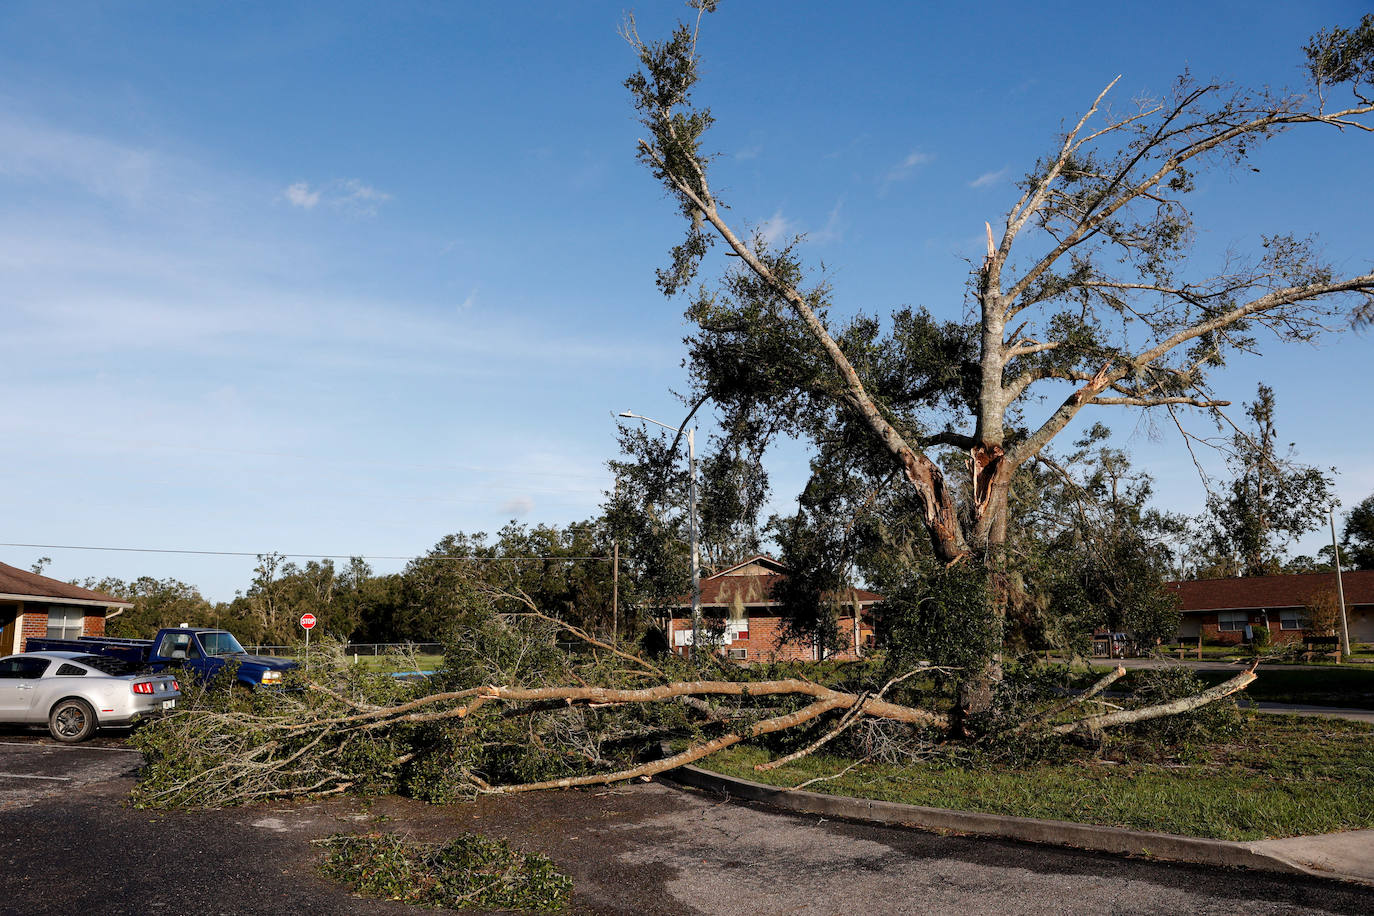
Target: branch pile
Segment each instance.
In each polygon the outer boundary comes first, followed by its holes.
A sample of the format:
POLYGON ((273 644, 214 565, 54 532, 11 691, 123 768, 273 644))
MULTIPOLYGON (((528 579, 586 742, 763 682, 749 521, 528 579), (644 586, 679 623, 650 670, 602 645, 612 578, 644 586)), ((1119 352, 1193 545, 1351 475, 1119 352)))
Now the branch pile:
MULTIPOLYGON (((869 689, 828 686, 800 676, 751 680, 751 671, 713 661, 712 679, 682 678, 693 670, 674 658, 659 665, 581 635, 589 651, 571 654, 556 647, 559 627, 537 612, 465 632, 450 648, 447 667, 434 678, 411 681, 357 671, 339 654, 323 660, 296 689, 256 695, 248 700, 214 688, 191 696, 183 710, 140 731, 134 739, 149 761, 134 796, 145 807, 224 806, 262 800, 345 793, 397 793, 432 801, 609 783, 662 773, 745 741, 777 734, 773 747, 791 747, 767 768, 808 755, 845 734, 883 734, 884 747, 927 747, 950 736, 949 714, 929 705, 929 674, 948 675, 948 670, 922 666, 869 689), (686 748, 666 758, 645 759, 644 752, 670 737, 686 748), (901 703, 887 698, 896 688, 905 691, 901 703)), ((1043 736, 1080 736, 1186 712, 1235 693, 1254 679, 1253 668, 1206 692, 1139 707, 1102 712, 1098 693, 1122 674, 1119 668, 1077 699, 1025 715, 1017 729, 1003 729, 1013 741, 1028 731, 1043 736)))

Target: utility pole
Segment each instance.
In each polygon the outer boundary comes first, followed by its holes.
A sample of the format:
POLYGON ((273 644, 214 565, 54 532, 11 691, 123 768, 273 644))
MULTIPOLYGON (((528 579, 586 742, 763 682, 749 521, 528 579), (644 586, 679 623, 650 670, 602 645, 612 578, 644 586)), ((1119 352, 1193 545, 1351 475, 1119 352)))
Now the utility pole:
POLYGON ((619 561, 618 540, 613 540, 613 625, 611 642, 613 647, 618 645, 618 577, 619 561))
POLYGON ((1339 550, 1334 523, 1334 505, 1329 510, 1329 518, 1332 540, 1334 564, 1335 568, 1341 627, 1341 659, 1349 659, 1350 649, 1348 625, 1343 589, 1341 565, 1339 550))
POLYGON ((702 625, 701 604, 699 544, 697 516, 697 486, 694 441, 695 428, 687 431, 687 438, 689 455, 690 529, 691 568, 692 578, 692 650, 694 657, 700 646, 702 625))
POLYGON ((674 451, 685 430, 688 447, 689 467, 689 515, 692 585, 692 651, 694 656, 699 649, 702 629, 699 542, 697 516, 697 489, 694 441, 695 428, 687 429, 688 424, 697 408, 693 408, 682 425, 677 427, 626 410, 620 413, 620 417, 638 419, 660 426, 677 434, 672 446, 674 451))

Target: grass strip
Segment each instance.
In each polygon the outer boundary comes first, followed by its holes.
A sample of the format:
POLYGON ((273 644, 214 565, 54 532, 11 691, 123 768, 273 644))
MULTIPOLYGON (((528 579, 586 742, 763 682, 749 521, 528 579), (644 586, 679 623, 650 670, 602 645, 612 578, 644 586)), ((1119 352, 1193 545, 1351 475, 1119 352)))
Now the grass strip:
MULTIPOLYGON (((808 787, 812 791, 951 809, 1069 821, 1237 841, 1374 828, 1374 727, 1349 721, 1248 715, 1243 735, 1230 741, 1194 747, 1185 759, 1133 760, 1127 747, 1117 760, 1085 759, 1015 767, 919 763, 901 766, 870 763, 808 787)), ((760 747, 742 745, 710 757, 703 766, 723 774, 789 788, 809 779, 837 774, 854 762, 849 758, 815 755, 767 772, 752 770, 770 756, 760 747)))

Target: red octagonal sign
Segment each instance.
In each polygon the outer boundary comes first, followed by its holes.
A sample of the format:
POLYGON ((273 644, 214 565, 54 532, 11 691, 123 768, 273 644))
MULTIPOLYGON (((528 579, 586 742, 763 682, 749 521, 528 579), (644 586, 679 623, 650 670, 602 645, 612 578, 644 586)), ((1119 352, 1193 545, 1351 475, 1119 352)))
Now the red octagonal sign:
POLYGON ((315 615, 308 613, 299 618, 301 627, 307 630, 311 629, 316 625, 317 619, 315 615))

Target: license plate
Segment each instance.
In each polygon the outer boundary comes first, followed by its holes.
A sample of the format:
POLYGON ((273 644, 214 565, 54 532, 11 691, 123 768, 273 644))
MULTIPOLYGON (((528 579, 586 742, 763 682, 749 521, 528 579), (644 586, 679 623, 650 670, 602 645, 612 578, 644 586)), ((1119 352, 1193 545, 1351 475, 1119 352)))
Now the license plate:
POLYGON ((176 700, 175 699, 171 700, 167 700, 162 702, 161 707, 163 709, 173 709, 176 705, 176 700))

